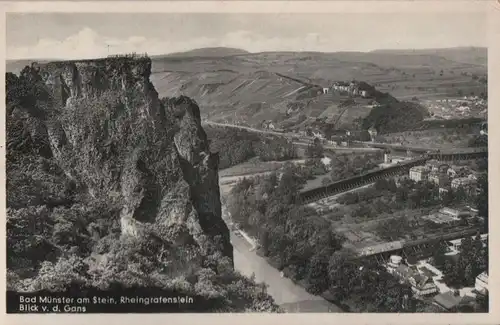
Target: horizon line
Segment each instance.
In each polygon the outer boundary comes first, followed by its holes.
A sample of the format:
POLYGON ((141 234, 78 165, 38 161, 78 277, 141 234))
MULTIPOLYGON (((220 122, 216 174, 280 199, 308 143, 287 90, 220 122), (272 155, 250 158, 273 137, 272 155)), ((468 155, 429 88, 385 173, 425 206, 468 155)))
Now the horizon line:
MULTIPOLYGON (((183 51, 167 52, 160 54, 155 54, 147 55, 151 58, 172 55, 177 55, 181 56, 183 54, 198 50, 211 49, 233 49, 247 52, 247 53, 216 56, 209 56, 212 57, 223 57, 240 56, 261 54, 268 53, 319 53, 324 54, 347 53, 371 53, 379 51, 422 51, 456 49, 488 49, 488 46, 456 45, 458 46, 436 47, 412 48, 378 48, 370 50, 348 50, 330 51, 298 50, 271 50, 252 52, 242 48, 218 46, 194 48, 183 51)), ((10 61, 37 60, 42 61, 61 60, 66 61, 100 59, 106 58, 118 55, 125 55, 131 53, 114 53, 107 56, 86 57, 76 58, 32 58, 28 57, 22 58, 6 58, 5 61, 10 61)), ((140 53, 148 53, 146 51, 140 53)), ((198 56, 203 58, 203 55, 198 56)))

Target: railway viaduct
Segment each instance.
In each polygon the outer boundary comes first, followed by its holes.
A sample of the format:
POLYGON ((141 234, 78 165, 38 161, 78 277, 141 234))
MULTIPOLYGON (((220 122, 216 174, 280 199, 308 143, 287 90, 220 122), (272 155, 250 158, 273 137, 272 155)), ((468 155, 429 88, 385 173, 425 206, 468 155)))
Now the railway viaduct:
POLYGON ((404 257, 413 256, 419 258, 426 258, 433 250, 437 243, 443 242, 475 235, 479 233, 480 231, 479 227, 472 227, 468 226, 461 229, 457 229, 451 232, 444 232, 416 240, 406 241, 404 240, 385 243, 371 247, 362 248, 357 251, 358 255, 357 258, 372 259, 379 263, 384 263, 389 259, 391 255, 398 255, 404 257))
POLYGON ((306 204, 359 187, 367 185, 374 182, 379 179, 407 174, 412 167, 425 164, 427 160, 435 159, 441 161, 451 161, 473 159, 488 157, 488 152, 487 148, 473 148, 471 149, 448 151, 438 151, 427 153, 423 155, 387 168, 379 169, 356 176, 338 181, 328 185, 300 192, 300 199, 302 204, 306 204))

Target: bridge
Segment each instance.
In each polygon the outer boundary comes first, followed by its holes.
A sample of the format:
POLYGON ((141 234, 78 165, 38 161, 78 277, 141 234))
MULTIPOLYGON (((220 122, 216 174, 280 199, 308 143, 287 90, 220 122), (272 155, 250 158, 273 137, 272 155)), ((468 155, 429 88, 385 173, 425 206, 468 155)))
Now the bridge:
POLYGON ((418 147, 395 144, 383 143, 352 141, 354 144, 358 144, 367 147, 393 151, 397 151, 422 155, 423 154, 431 156, 433 157, 430 159, 437 159, 442 161, 451 160, 473 159, 483 157, 487 157, 488 149, 487 147, 470 148, 442 149, 438 148, 418 147))
POLYGON ((319 187, 300 192, 300 199, 301 203, 306 204, 356 188, 370 184, 380 179, 407 174, 411 168, 415 166, 424 165, 428 160, 435 159, 441 161, 448 161, 483 158, 488 156, 487 148, 467 148, 461 151, 457 150, 431 153, 385 168, 377 169, 363 174, 338 181, 328 185, 319 187))
POLYGON ((328 185, 300 192, 300 199, 301 203, 306 204, 317 201, 321 199, 356 188, 361 187, 368 184, 373 183, 377 180, 389 177, 408 173, 410 168, 416 166, 425 164, 425 162, 431 158, 425 157, 414 159, 387 168, 383 168, 372 171, 356 176, 341 180, 328 185))
POLYGON ((420 259, 428 257, 437 243, 445 242, 461 238, 473 236, 480 232, 480 226, 464 226, 462 227, 455 227, 454 231, 446 232, 450 229, 443 229, 440 234, 435 234, 424 238, 407 241, 403 240, 384 243, 370 247, 361 248, 357 250, 358 258, 370 258, 379 263, 383 263, 390 258, 391 255, 398 255, 404 257, 413 256, 420 259))
POLYGON ((488 147, 480 147, 478 148, 459 148, 451 150, 440 150, 427 154, 431 159, 435 159, 441 161, 453 161, 474 159, 483 158, 488 158, 488 147))

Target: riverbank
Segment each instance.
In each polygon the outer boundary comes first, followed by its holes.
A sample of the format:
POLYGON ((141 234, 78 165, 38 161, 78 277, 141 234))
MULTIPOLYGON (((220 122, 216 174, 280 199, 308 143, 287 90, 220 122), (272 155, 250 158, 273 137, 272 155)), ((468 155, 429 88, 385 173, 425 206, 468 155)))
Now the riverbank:
MULTIPOLYGON (((274 298, 275 302, 283 308, 287 312, 342 312, 342 309, 322 297, 313 295, 309 293, 301 286, 295 283, 290 279, 282 276, 281 272, 270 264, 265 257, 259 256, 256 248, 257 244, 254 239, 243 231, 239 230, 231 230, 231 242, 234 250, 234 261, 235 269, 244 275, 249 277, 254 275, 257 282, 261 282, 266 284, 268 293, 274 298)), ((223 206, 223 217, 232 229, 229 212, 223 206)))
POLYGON ((249 277, 254 275, 257 282, 262 282, 266 284, 268 293, 274 298, 275 302, 283 308, 287 312, 343 312, 340 308, 321 297, 310 294, 302 287, 296 284, 289 279, 281 276, 280 271, 270 265, 265 258, 258 256, 255 250, 252 250, 253 246, 242 237, 237 236, 233 231, 231 234, 231 242, 234 248, 234 259, 235 269, 244 275, 249 277))

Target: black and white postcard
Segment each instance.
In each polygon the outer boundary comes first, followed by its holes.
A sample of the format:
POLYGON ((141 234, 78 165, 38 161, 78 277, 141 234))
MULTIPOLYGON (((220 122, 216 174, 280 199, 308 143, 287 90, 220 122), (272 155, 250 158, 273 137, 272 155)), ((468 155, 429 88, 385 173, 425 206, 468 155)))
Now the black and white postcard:
POLYGON ((500 5, 494 2, 380 2, 296 1, 267 3, 259 1, 139 2, 46 2, 35 2, 5 4, 5 107, 4 142, 6 258, 6 311, 11 318, 26 314, 72 314, 75 318, 87 314, 143 314, 222 314, 264 314, 293 321, 295 317, 322 313, 323 321, 337 317, 383 317, 391 324, 397 314, 399 322, 452 323, 494 323, 493 289, 495 246, 490 235, 495 226, 495 194, 497 189, 493 111, 494 81, 498 82, 498 51, 493 49, 500 5))

